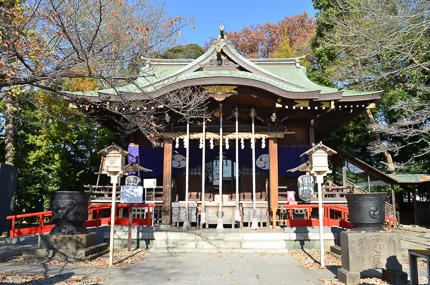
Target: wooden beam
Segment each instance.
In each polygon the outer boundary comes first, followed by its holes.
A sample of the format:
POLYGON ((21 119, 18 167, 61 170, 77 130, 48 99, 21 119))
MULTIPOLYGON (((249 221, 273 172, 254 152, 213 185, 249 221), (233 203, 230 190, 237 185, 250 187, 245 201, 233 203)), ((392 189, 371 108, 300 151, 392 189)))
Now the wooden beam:
POLYGON ((270 166, 269 170, 270 186, 270 206, 272 214, 272 226, 275 230, 276 226, 276 215, 278 207, 278 147, 276 139, 269 139, 269 160, 270 166))
POLYGON ((171 221, 171 201, 172 203, 171 194, 171 187, 172 173, 171 169, 172 161, 172 139, 164 139, 164 147, 163 170, 163 193, 162 216, 162 225, 170 225, 171 221))
POLYGON ((393 214, 395 218, 397 218, 396 209, 396 199, 395 188, 393 184, 391 184, 391 190, 392 198, 393 214))
POLYGON ((315 143, 315 122, 314 124, 315 120, 313 119, 310 120, 309 131, 309 144, 311 145, 315 143))
POLYGON ((416 189, 417 185, 416 184, 412 184, 413 188, 412 189, 412 199, 413 215, 413 222, 416 226, 417 222, 417 208, 416 193, 416 189))
POLYGON ((344 160, 342 160, 342 186, 344 186, 345 188, 346 184, 346 161, 344 160))

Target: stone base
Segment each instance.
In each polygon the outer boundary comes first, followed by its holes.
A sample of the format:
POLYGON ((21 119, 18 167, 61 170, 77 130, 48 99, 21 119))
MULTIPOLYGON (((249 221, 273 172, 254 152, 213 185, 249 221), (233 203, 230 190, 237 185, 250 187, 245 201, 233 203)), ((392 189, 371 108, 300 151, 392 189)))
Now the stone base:
POLYGON ((360 273, 354 272, 350 272, 343 268, 340 268, 337 272, 337 276, 339 281, 344 283, 347 285, 355 285, 360 284, 360 273))
POLYGON ((402 271, 402 266, 399 261, 401 257, 400 239, 398 233, 390 232, 381 231, 377 232, 343 232, 340 234, 341 244, 341 254, 342 268, 338 270, 338 279, 347 284, 359 284, 360 280, 360 272, 369 269, 383 269, 383 277, 389 279, 396 284, 407 284, 407 274, 402 271))
POLYGON ((92 233, 75 235, 61 235, 43 234, 39 235, 38 244, 38 248, 28 249, 23 252, 23 256, 27 257, 44 258, 71 261, 79 261, 90 260, 102 255, 108 251, 108 245, 105 243, 97 244, 97 234, 93 232, 92 233))

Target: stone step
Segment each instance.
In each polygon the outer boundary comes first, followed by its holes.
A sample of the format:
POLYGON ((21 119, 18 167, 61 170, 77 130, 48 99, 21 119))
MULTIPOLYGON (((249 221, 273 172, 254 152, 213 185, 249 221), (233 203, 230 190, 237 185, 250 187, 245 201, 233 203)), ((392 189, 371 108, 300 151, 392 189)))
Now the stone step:
POLYGON ((38 248, 34 248, 23 251, 23 256, 27 257, 40 258, 46 258, 63 260, 70 261, 81 261, 90 260, 102 255, 108 252, 108 246, 105 242, 101 244, 98 244, 87 248, 75 249, 58 249, 38 248))
POLYGON ((341 250, 340 246, 336 245, 332 245, 331 247, 330 245, 330 249, 329 253, 335 257, 339 259, 341 259, 341 250))
POLYGON ((85 257, 91 256, 97 253, 103 252, 103 253, 99 255, 101 255, 108 250, 108 244, 106 243, 102 243, 84 249, 82 253, 82 256, 85 257))
POLYGON ((186 249, 190 248, 213 249, 286 249, 286 244, 284 240, 273 240, 269 241, 265 240, 206 240, 197 240, 193 241, 187 240, 157 240, 157 239, 153 241, 153 249, 164 248, 182 248, 186 249))
POLYGON ((330 251, 336 254, 341 255, 341 247, 337 245, 333 245, 330 247, 330 251))
MULTIPOLYGON (((154 232, 153 236, 155 240, 187 240, 191 241, 198 240, 224 240, 222 241, 231 240, 260 240, 258 241, 264 240, 268 241, 277 240, 319 240, 319 233, 272 233, 268 232, 252 233, 245 233, 241 232, 233 233, 235 232, 225 233, 203 233, 181 232, 169 232, 166 231, 162 232, 154 232)), ((324 239, 334 239, 334 235, 331 233, 324 233, 323 235, 324 239)), ((125 238, 129 237, 124 235, 125 238)))
POLYGON ((234 248, 214 249, 192 248, 154 248, 150 251, 156 253, 190 253, 197 252, 202 253, 200 252, 207 253, 261 253, 288 253, 288 249, 252 249, 234 248))

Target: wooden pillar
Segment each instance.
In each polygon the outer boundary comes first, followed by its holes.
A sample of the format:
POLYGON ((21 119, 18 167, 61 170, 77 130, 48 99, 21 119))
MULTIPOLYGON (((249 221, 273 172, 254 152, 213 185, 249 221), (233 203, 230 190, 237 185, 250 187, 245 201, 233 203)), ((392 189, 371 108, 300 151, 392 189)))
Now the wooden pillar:
POLYGON ((367 178, 368 182, 367 180, 368 186, 368 192, 371 192, 371 184, 370 175, 367 175, 367 178))
POLYGON ((172 173, 171 169, 172 159, 172 139, 164 139, 164 148, 163 171, 163 193, 162 216, 162 225, 170 225, 171 221, 171 212, 172 214, 171 205, 172 200, 171 197, 171 191, 172 191, 171 187, 172 173))
POLYGON ((276 139, 269 139, 269 160, 270 166, 269 170, 270 190, 270 206, 272 214, 272 227, 276 229, 276 214, 278 207, 278 147, 276 139))
POLYGON ((413 223, 416 224, 417 224, 417 208, 416 193, 416 189, 417 185, 415 184, 413 184, 412 193, 412 199, 413 215, 413 223))
POLYGON ((346 185, 346 164, 345 160, 342 160, 342 186, 345 187, 346 185))
POLYGON ((393 184, 391 184, 392 200, 393 210, 393 214, 395 218, 397 218, 396 209, 396 201, 395 188, 393 184))
POLYGON ((315 143, 315 119, 311 119, 310 121, 309 130, 309 144, 311 145, 315 143))

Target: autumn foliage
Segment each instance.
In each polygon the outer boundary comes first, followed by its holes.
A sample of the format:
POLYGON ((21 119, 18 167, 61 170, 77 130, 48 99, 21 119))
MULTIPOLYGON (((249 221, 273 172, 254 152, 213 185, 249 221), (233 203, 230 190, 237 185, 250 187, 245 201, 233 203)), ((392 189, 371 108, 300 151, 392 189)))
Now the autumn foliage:
POLYGON ((240 31, 230 32, 226 33, 227 37, 241 54, 249 58, 257 58, 262 57, 264 58, 273 57, 275 53, 279 51, 281 43, 286 36, 290 46, 295 50, 297 54, 301 55, 305 53, 309 41, 315 33, 316 24, 314 18, 308 16, 306 12, 305 13, 289 17, 286 17, 281 21, 277 23, 267 23, 263 25, 258 25, 249 27, 245 27, 240 31))
POLYGON ((183 25, 190 24, 189 19, 182 17, 166 18, 162 7, 145 0, 130 1, 110 0, 42 0, 14 1, 0 1, 0 88, 18 85, 30 85, 51 91, 57 90, 65 78, 90 78, 105 82, 109 85, 136 77, 144 63, 143 58, 154 52, 162 52, 171 46, 183 25))

